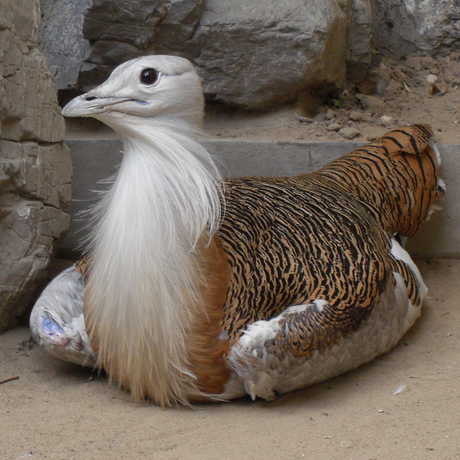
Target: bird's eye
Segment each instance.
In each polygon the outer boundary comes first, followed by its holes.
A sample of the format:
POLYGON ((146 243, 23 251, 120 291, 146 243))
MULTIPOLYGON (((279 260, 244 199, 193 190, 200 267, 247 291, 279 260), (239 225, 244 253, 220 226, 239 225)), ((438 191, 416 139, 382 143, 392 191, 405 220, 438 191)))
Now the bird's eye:
POLYGON ((140 82, 146 85, 151 85, 155 83, 158 79, 159 75, 158 71, 152 68, 147 68, 143 69, 140 75, 140 82))

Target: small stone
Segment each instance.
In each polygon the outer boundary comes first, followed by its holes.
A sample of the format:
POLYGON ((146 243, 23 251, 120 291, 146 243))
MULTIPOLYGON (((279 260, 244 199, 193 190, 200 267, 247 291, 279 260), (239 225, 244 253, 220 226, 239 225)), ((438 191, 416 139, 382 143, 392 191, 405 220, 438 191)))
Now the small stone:
POLYGON ((352 111, 349 115, 349 119, 353 121, 361 121, 363 118, 362 114, 360 112, 356 111, 352 111))
POLYGON ((386 126, 390 125, 393 121, 393 118, 391 116, 383 115, 384 116, 380 117, 380 123, 385 126, 386 126))
POLYGON ((330 123, 332 124, 328 125, 326 129, 329 131, 334 131, 336 132, 342 129, 343 127, 344 126, 338 123, 330 123))
POLYGON ((384 100, 380 97, 374 95, 370 95, 358 94, 357 97, 361 104, 364 109, 368 111, 376 113, 381 112, 385 109, 385 104, 384 100))
POLYGON ((328 109, 325 115, 326 120, 331 120, 335 118, 336 116, 335 112, 333 110, 329 109, 328 109))
POLYGON ((326 114, 323 112, 319 112, 314 118, 315 121, 318 122, 324 122, 326 119, 326 114))
POLYGON ((340 135, 345 138, 351 140, 357 137, 361 134, 359 130, 353 127, 345 127, 341 129, 340 128, 339 133, 340 135))
POLYGON ((343 448, 345 448, 349 449, 353 447, 353 443, 350 441, 345 440, 340 442, 340 446, 343 448))
POLYGON ((426 78, 426 79, 428 83, 433 85, 437 82, 438 78, 437 76, 433 74, 429 74, 426 78))
POLYGON ((299 122, 304 123, 310 124, 314 122, 315 121, 311 118, 306 117, 302 116, 298 116, 297 119, 299 122))

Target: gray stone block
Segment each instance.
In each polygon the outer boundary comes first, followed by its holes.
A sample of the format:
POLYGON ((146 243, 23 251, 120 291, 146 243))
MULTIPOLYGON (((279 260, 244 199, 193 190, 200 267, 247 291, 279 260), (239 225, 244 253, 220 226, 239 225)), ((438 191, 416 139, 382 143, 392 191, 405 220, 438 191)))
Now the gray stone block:
POLYGON ((224 2, 217 0, 207 0, 207 6, 193 40, 197 44, 200 53, 195 60, 204 79, 205 93, 214 95, 216 100, 253 109, 262 108, 268 105, 295 99, 300 90, 308 86, 342 85, 345 75, 346 36, 347 30, 347 11, 343 11, 336 0, 293 0, 254 2, 239 0, 224 2))

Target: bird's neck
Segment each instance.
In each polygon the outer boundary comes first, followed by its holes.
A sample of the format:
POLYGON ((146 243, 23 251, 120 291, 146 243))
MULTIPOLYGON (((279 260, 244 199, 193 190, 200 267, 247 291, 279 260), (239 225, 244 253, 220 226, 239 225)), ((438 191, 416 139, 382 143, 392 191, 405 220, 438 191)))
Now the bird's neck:
POLYGON ((217 171, 208 153, 192 136, 185 125, 173 128, 167 123, 159 123, 154 126, 137 126, 124 140, 124 154, 119 173, 111 189, 103 199, 96 211, 97 217, 90 253, 92 262, 87 293, 86 312, 90 334, 98 353, 99 364, 118 382, 129 389, 135 399, 151 398, 161 405, 168 405, 174 402, 186 403, 188 395, 198 392, 194 375, 191 371, 187 349, 187 335, 199 317, 207 314, 201 310, 203 277, 206 271, 202 255, 210 236, 218 224, 220 209, 217 171))

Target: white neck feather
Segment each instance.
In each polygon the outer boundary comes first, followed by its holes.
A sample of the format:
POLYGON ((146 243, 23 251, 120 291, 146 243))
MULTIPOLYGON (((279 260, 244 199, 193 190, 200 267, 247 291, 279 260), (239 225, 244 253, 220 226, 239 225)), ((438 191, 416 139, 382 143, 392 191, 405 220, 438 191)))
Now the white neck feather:
POLYGON ((95 210, 97 219, 89 253, 92 263, 88 298, 98 347, 99 364, 108 368, 112 377, 128 387, 136 399, 143 398, 146 387, 159 404, 168 405, 176 401, 186 403, 187 395, 199 393, 187 364, 186 336, 195 314, 200 313, 200 271, 198 241, 204 235, 211 236, 218 224, 220 216, 219 175, 209 154, 194 138, 192 130, 185 124, 165 120, 150 124, 132 126, 124 142, 124 155, 118 176, 112 187, 95 210))

